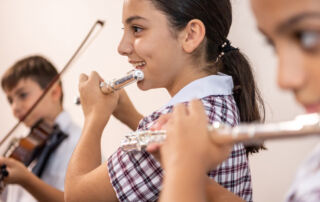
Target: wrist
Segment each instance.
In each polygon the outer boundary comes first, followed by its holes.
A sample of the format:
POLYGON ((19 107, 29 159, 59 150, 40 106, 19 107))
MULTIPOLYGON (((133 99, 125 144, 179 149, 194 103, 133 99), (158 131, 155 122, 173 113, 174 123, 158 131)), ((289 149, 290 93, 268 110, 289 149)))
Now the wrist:
POLYGON ((172 154, 170 159, 167 159, 166 163, 165 164, 165 170, 168 170, 168 172, 172 171, 173 172, 178 172, 183 170, 183 171, 187 172, 191 172, 202 173, 200 174, 206 173, 209 171, 205 163, 202 163, 206 161, 200 161, 200 160, 195 158, 183 156, 177 156, 173 154, 172 154))
POLYGON ((207 175, 207 173, 206 169, 203 168, 203 166, 191 165, 187 165, 178 164, 168 167, 165 168, 165 172, 167 176, 188 176, 188 179, 194 178, 196 179, 200 179, 207 175))
POLYGON ((173 187, 177 187, 178 186, 184 190, 188 190, 188 187, 197 187, 201 189, 201 190, 205 190, 205 185, 207 181, 208 177, 206 173, 198 172, 200 171, 196 169, 182 168, 174 168, 176 169, 166 170, 169 172, 165 172, 164 181, 164 187, 169 186, 173 187))
POLYGON ((85 117, 84 124, 87 127, 89 127, 95 130, 103 130, 105 127, 110 118, 110 114, 93 113, 85 117))
POLYGON ((29 186, 30 188, 30 186, 35 179, 36 178, 37 178, 33 173, 27 170, 26 170, 25 174, 21 177, 21 180, 19 184, 26 189, 28 189, 29 186))
POLYGON ((143 117, 144 116, 137 111, 138 110, 132 109, 130 110, 126 110, 125 112, 121 113, 114 113, 113 115, 119 120, 133 130, 137 130, 136 129, 138 126, 139 122, 143 117))
POLYGON ((136 111, 136 113, 132 116, 135 118, 130 118, 132 119, 128 120, 128 124, 127 124, 132 130, 136 130, 138 127, 140 121, 143 117, 143 115, 136 111))

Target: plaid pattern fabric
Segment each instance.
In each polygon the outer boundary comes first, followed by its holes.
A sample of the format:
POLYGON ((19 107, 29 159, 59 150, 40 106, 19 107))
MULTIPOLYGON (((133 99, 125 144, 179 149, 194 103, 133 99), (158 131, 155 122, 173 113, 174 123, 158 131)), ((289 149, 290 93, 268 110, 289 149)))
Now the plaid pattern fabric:
MULTIPOLYGON (((158 162, 148 153, 144 151, 140 152, 124 152, 119 148, 108 160, 108 169, 111 181, 112 184, 116 192, 119 201, 156 201, 159 197, 163 175, 163 172, 158 162)), ((217 169, 210 172, 209 176, 227 189, 241 197, 247 201, 252 201, 251 177, 245 150, 242 144, 234 146, 233 150, 229 158, 218 167, 217 169)), ((211 95, 201 99, 211 123, 214 121, 222 122, 233 126, 239 123, 238 109, 232 95, 226 96, 219 96, 211 95)), ((141 120, 139 125, 138 130, 148 130, 161 115, 171 112, 173 106, 168 106, 155 112, 141 120)))

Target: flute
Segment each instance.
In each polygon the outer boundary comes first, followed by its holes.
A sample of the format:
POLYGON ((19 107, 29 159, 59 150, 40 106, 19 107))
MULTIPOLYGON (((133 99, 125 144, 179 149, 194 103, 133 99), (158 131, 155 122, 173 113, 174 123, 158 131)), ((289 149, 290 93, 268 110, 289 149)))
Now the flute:
MULTIPOLYGON (((316 135, 320 135, 320 114, 315 113, 313 114, 309 114, 297 116, 294 120, 285 122, 264 124, 259 123, 245 124, 241 124, 234 127, 218 122, 213 122, 213 124, 208 126, 208 134, 213 142, 220 145, 227 144, 243 143, 249 145, 259 144, 265 140, 276 139, 282 139, 316 135)), ((153 131, 147 130, 145 131, 139 131, 133 132, 126 136, 121 143, 121 148, 125 151, 144 150, 150 143, 162 143, 166 137, 166 130, 153 131)))
MULTIPOLYGON (((136 81, 140 81, 144 79, 144 73, 140 70, 133 70, 129 72, 128 71, 127 75, 119 79, 115 79, 111 81, 102 82, 101 81, 99 86, 103 94, 109 94, 122 88, 136 81)), ((77 97, 75 104, 79 105, 80 103, 80 99, 81 98, 77 97)))

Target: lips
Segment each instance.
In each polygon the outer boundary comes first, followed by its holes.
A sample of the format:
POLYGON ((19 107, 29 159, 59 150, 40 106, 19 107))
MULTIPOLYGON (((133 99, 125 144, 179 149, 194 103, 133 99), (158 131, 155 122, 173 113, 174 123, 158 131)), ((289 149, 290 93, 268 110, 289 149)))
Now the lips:
POLYGON ((143 69, 146 64, 146 62, 142 61, 129 61, 129 63, 131 63, 135 69, 141 69, 139 70, 143 69))
POLYGON ((307 113, 319 113, 320 111, 320 103, 318 103, 314 104, 304 105, 304 107, 307 113))
POLYGON ((15 117, 20 120, 23 118, 23 114, 19 113, 20 114, 17 113, 13 115, 15 116, 15 117))

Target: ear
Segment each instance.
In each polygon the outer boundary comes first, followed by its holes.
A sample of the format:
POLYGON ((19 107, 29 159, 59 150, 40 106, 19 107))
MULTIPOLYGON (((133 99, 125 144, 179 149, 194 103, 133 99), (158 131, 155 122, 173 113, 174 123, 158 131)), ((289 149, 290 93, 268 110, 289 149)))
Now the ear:
POLYGON ((189 21, 183 32, 182 41, 182 46, 185 52, 190 53, 191 53, 196 49, 197 49, 204 39, 206 32, 205 27, 202 21, 197 19, 192 19, 194 20, 189 21))
POLYGON ((56 82, 52 88, 51 93, 50 93, 53 100, 60 102, 60 99, 62 95, 62 88, 59 82, 57 82, 57 84, 56 82))

